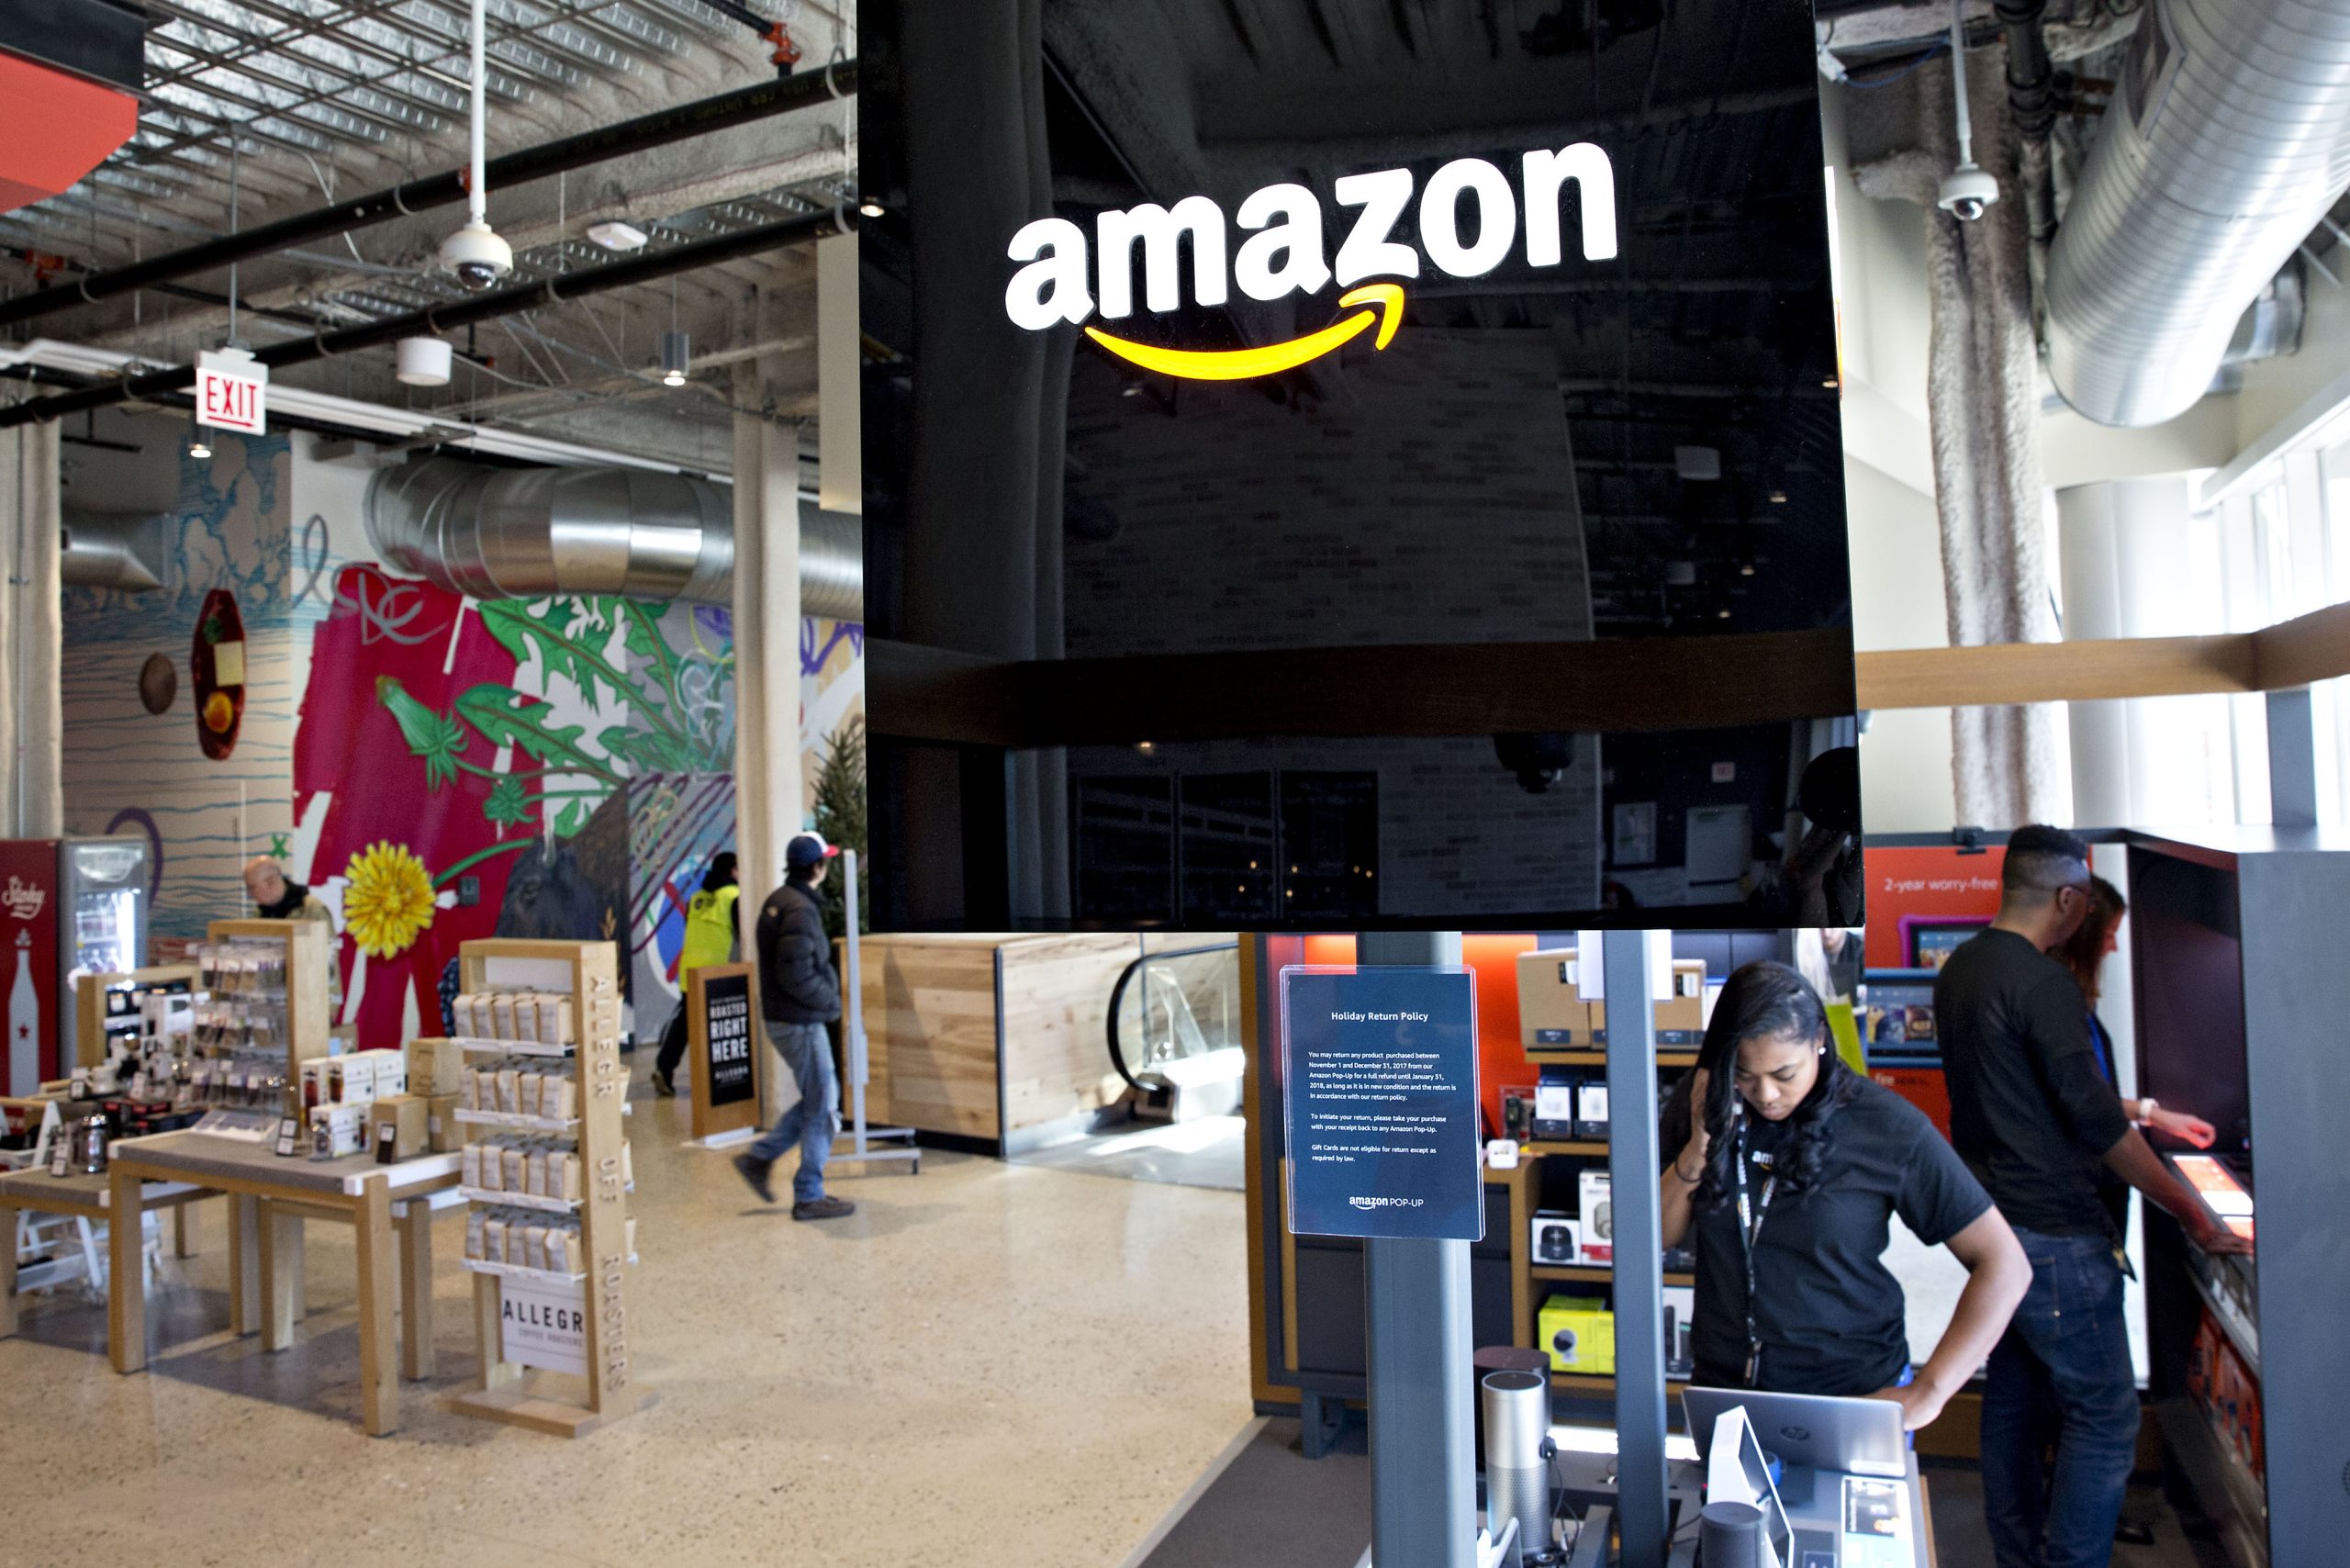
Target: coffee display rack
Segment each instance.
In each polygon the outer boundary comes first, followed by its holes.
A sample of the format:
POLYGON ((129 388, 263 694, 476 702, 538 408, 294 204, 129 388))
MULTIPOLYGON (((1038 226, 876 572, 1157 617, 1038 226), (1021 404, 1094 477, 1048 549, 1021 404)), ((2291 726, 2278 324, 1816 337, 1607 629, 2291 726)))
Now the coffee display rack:
POLYGON ((330 967, 333 935, 324 923, 306 920, 229 919, 209 922, 206 942, 195 952, 198 1002, 192 1049, 207 1081, 205 1092, 195 1097, 202 1105, 249 1114, 260 1124, 272 1126, 298 1098, 286 1091, 301 1081, 301 1062, 330 1052, 330 967))
POLYGON ((576 1071, 576 1103, 565 1116, 483 1108, 458 1109, 456 1116, 476 1146, 519 1136, 558 1158, 576 1152, 580 1195, 569 1198, 471 1183, 462 1189, 474 1206, 468 1227, 558 1215, 557 1232, 575 1220, 582 1270, 537 1267, 506 1258, 466 1257, 472 1273, 482 1370, 479 1387, 452 1399, 459 1413, 574 1438, 652 1403, 655 1394, 633 1378, 629 1353, 629 1286, 633 1264, 624 1137, 627 1074, 619 1058, 621 1007, 617 948, 610 942, 491 939, 467 942, 460 949, 460 993, 464 999, 499 993, 559 999, 567 1004, 562 1038, 513 1038, 473 1030, 461 1014, 456 1037, 469 1062, 489 1066, 502 1059, 571 1062, 576 1071))

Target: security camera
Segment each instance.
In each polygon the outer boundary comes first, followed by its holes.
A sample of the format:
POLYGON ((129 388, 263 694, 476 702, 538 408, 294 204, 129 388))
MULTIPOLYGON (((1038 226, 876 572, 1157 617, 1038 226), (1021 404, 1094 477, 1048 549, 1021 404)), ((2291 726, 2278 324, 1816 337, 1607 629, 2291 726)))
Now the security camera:
POLYGON ((1494 735, 1493 742, 1498 763, 1515 777, 1520 788, 1529 794, 1543 794, 1566 773, 1574 761, 1574 735, 1563 733, 1513 733, 1494 735))
POLYGON ((475 219, 452 235, 440 247, 439 261, 466 290, 476 293, 490 290, 514 269, 511 245, 495 233, 485 220, 475 219))
POLYGON ((1941 183, 1938 197, 1938 207, 1964 223, 1976 221, 1999 197, 1999 189, 1996 178, 1969 160, 1953 170, 1941 183))

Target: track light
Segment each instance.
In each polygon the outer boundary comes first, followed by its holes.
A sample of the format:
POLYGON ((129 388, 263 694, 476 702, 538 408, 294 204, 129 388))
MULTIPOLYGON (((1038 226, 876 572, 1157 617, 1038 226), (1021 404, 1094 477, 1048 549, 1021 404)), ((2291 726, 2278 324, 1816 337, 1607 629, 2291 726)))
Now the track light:
POLYGON ((661 333, 660 343, 661 381, 666 386, 676 387, 685 385, 690 366, 690 334, 681 330, 670 330, 661 333))

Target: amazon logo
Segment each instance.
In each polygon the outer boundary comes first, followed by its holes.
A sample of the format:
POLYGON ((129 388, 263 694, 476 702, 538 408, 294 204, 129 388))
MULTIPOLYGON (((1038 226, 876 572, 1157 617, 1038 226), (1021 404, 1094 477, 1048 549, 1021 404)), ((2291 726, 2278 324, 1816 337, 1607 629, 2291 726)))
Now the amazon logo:
POLYGON ((1606 262, 1618 253, 1613 164, 1595 143, 1579 142, 1556 151, 1539 149, 1522 154, 1515 181, 1494 162, 1471 157, 1447 162, 1416 190, 1416 247, 1394 237, 1415 204, 1416 176, 1408 168, 1342 175, 1332 185, 1337 204, 1356 213, 1334 258, 1326 254, 1327 228, 1320 196, 1303 184, 1277 183, 1250 193, 1228 221, 1223 208, 1204 195, 1099 213, 1091 238, 1071 220, 1052 217, 1026 224, 1012 237, 1005 256, 1020 265, 1004 291, 1006 317, 1024 330, 1078 324, 1102 349, 1144 368, 1192 380, 1240 380, 1279 373, 1327 353, 1370 330, 1375 351, 1388 347, 1400 324, 1406 292, 1397 280, 1422 276, 1423 260, 1450 277, 1472 278, 1493 272, 1522 242, 1528 266, 1556 266, 1562 259, 1561 218, 1571 190, 1576 203, 1583 259, 1606 262), (1227 350, 1190 350, 1143 343, 1086 323, 1133 316, 1136 252, 1140 251, 1144 308, 1158 315, 1184 307, 1184 240, 1189 239, 1190 303, 1211 308, 1226 303, 1234 286, 1248 298, 1268 302, 1340 286, 1339 317, 1317 330, 1276 343, 1227 350))

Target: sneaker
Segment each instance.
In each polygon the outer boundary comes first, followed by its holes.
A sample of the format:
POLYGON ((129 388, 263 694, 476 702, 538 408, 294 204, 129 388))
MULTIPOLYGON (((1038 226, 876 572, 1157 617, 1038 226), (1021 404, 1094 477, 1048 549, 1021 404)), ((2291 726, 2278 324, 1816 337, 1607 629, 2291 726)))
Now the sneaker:
POLYGON ((791 1216, 797 1221, 811 1221, 845 1217, 854 1213, 856 1205, 852 1202, 839 1197, 827 1195, 811 1201, 794 1203, 791 1216))
POLYGON ((775 1193, 769 1180, 771 1162, 746 1154, 736 1157, 733 1161, 734 1167, 762 1201, 770 1204, 776 1202, 775 1193))
POLYGON ((666 1098, 675 1096, 676 1092, 673 1081, 668 1074, 656 1068, 651 1074, 651 1080, 656 1097, 666 1098))

